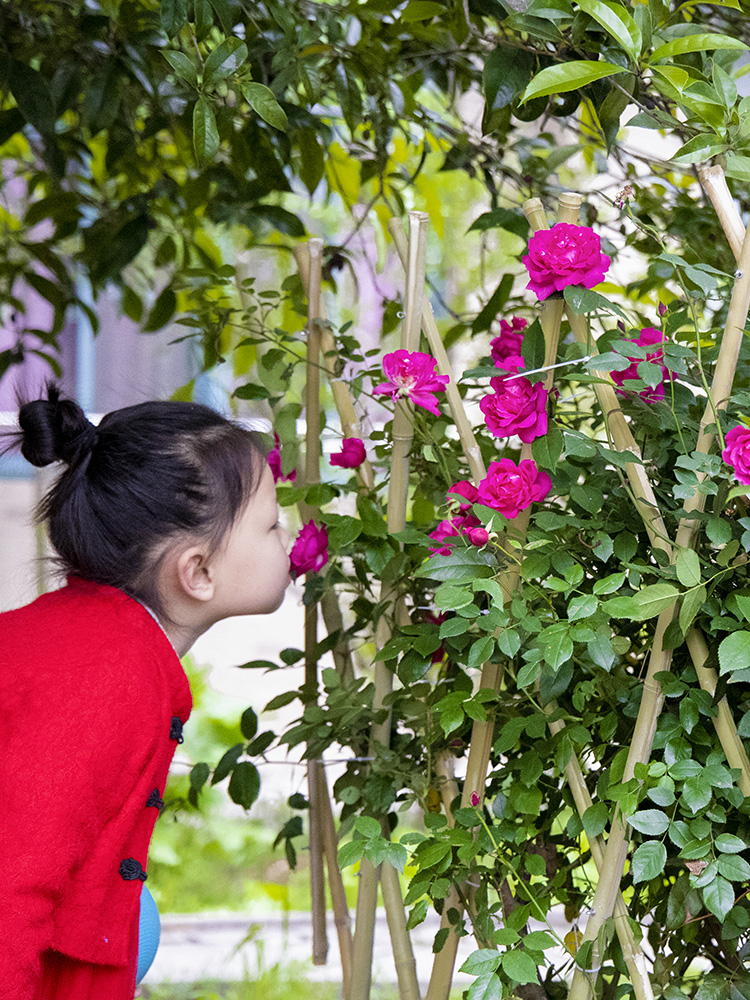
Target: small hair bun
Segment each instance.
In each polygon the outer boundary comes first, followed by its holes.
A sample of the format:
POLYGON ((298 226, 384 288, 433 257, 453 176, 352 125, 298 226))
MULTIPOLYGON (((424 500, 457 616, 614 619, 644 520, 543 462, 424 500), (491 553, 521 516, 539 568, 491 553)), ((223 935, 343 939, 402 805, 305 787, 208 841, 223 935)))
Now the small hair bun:
POLYGON ((60 389, 51 382, 47 389, 47 399, 34 400, 23 405, 19 412, 19 424, 22 431, 21 453, 33 466, 42 467, 61 460, 71 466, 90 454, 96 442, 98 434, 97 429, 86 417, 80 406, 72 400, 60 399, 60 389))

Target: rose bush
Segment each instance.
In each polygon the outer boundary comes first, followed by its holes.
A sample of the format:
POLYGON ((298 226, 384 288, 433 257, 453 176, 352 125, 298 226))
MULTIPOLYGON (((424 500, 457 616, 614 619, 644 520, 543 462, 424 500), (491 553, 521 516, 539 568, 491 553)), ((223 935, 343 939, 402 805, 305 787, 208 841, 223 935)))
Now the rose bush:
MULTIPOLYGON (((671 373, 663 363, 664 351, 663 352, 664 334, 660 330, 650 327, 641 329, 638 339, 626 341, 640 347, 658 346, 657 351, 647 352, 645 360, 648 364, 658 365, 661 371, 661 381, 655 386, 649 386, 645 389, 639 391, 639 396, 648 401, 660 401, 664 399, 665 393, 665 383, 678 376, 671 373)), ((631 362, 630 366, 623 370, 615 370, 611 373, 611 377, 618 387, 618 392, 622 392, 628 387, 622 385, 628 380, 638 380, 641 376, 638 370, 639 365, 643 363, 643 359, 635 358, 628 358, 631 362)))
POLYGON ((343 438, 341 451, 334 453, 330 456, 330 465, 351 469, 357 468, 365 461, 366 455, 366 450, 364 444, 360 438, 343 438))

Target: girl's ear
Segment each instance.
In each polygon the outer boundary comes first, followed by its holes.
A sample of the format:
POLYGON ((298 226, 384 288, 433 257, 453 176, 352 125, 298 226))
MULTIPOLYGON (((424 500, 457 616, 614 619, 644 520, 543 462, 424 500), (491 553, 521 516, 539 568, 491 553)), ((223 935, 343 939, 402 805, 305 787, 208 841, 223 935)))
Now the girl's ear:
POLYGON ((215 591, 215 576, 213 566, 204 548, 196 545, 184 550, 179 554, 175 566, 177 582, 184 595, 194 600, 208 602, 213 598, 215 591))

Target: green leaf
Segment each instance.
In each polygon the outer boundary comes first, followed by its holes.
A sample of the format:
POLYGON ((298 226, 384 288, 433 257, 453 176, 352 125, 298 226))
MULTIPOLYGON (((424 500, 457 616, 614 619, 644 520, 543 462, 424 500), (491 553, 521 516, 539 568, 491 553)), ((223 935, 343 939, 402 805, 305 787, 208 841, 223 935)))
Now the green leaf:
MULTIPOLYGON (((530 82, 533 73, 535 62, 533 54, 522 49, 509 45, 501 44, 490 53, 484 64, 483 79, 486 104, 485 117, 485 124, 489 121, 489 113, 505 108, 518 98, 530 82)), ((528 224, 525 222, 523 236, 528 230, 528 224)), ((508 213, 518 219, 517 213, 508 213)))
POLYGON ((162 54, 172 67, 178 76, 197 88, 198 84, 198 75, 196 66, 183 52, 171 50, 163 50, 162 54))
POLYGON ((213 110, 205 98, 201 97, 196 103, 193 114, 193 144, 196 157, 199 166, 204 167, 213 160, 219 148, 219 135, 213 110))
MULTIPOLYGON (((222 781, 232 771, 243 752, 243 743, 238 743, 224 753, 214 770, 211 783, 214 785, 222 781)), ((256 719, 256 728, 257 726, 257 717, 256 719)))
POLYGON ((535 439, 532 443, 532 456, 538 467, 554 471, 563 449, 563 435, 558 426, 550 422, 547 433, 535 439))
POLYGON ((175 312, 177 302, 175 293, 172 288, 166 287, 159 295, 150 311, 145 323, 142 328, 144 332, 153 332, 162 328, 171 320, 175 312))
POLYGON ((226 35, 231 34, 234 24, 234 19, 231 13, 228 0, 210 0, 211 5, 219 18, 222 27, 226 35))
POLYGON ((660 841, 648 841, 638 847, 634 853, 632 861, 633 883, 647 881, 660 875, 664 870, 667 858, 666 847, 660 841))
POLYGON ((746 881, 750 879, 750 864, 743 858, 735 854, 726 854, 718 858, 718 869, 721 875, 731 881, 746 881))
POLYGON ((736 631, 727 636, 719 645, 718 653, 720 666, 720 674, 724 675, 747 667, 750 663, 750 631, 736 631))
POLYGON ((400 21, 404 23, 426 20, 430 19, 438 15, 445 14, 445 7, 434 0, 410 0, 400 17, 400 21))
POLYGON ((605 595, 616 592, 623 586, 626 576, 626 570, 621 572, 610 574, 596 581, 593 586, 593 592, 597 595, 605 595))
POLYGON ((679 592, 672 584, 660 583, 648 586, 638 591, 633 595, 632 600, 637 611, 634 616, 635 620, 645 620, 655 616, 675 602, 679 596, 679 592))
POLYGON ((538 983, 536 963, 529 953, 519 949, 502 952, 501 960, 503 972, 511 979, 520 984, 538 983))
POLYGON ((591 594, 586 594, 573 597, 568 604, 568 619, 570 622, 589 617, 594 614, 598 606, 598 602, 595 596, 591 594))
POLYGON ((497 208, 479 216, 472 224, 467 231, 486 231, 493 228, 500 228, 525 238, 528 234, 529 225, 524 217, 515 211, 503 208, 497 208))
POLYGON ((258 718, 251 706, 242 713, 240 720, 240 727, 243 737, 248 740, 252 740, 256 735, 258 727, 258 718))
POLYGON ((522 342, 521 352, 527 369, 536 369, 542 367, 545 363, 546 348, 544 334, 539 321, 535 320, 530 326, 525 329, 522 342))
MULTIPOLYGON (((563 291, 563 296, 566 302, 574 312, 585 314, 598 310, 616 314, 626 321, 627 317, 621 308, 593 290, 577 285, 569 285, 563 291)), ((591 361, 586 363, 586 368, 597 369, 597 358, 595 356, 591 361)))
POLYGON ((573 642, 568 634, 567 625, 555 624, 543 630, 537 640, 542 652, 544 661, 555 671, 573 655, 573 642))
POLYGON ((746 849, 748 845, 738 837, 732 834, 722 833, 716 838, 715 843, 716 849, 723 853, 736 854, 746 849))
POLYGON ((275 128, 281 131, 288 131, 288 121, 287 117, 270 88, 258 83, 247 83, 242 86, 242 92, 245 98, 253 109, 262 119, 275 128))
POLYGON ((521 640, 517 632, 511 629, 503 629, 497 639, 499 649, 509 658, 513 658, 518 653, 521 644, 521 640))
POLYGON ((467 668, 473 669, 478 667, 491 658, 493 652, 495 647, 495 639, 491 636, 485 636, 478 639, 472 644, 467 661, 467 668))
POLYGON ((247 59, 248 51, 246 44, 236 37, 230 37, 221 42, 210 54, 206 60, 203 70, 203 83, 205 87, 210 87, 235 73, 247 59))
POLYGON ((228 788, 229 796, 234 802, 246 809, 250 808, 257 798, 260 790, 260 778, 257 768, 250 762, 242 761, 233 769, 228 788))
POLYGON ((474 334, 488 330, 492 322, 500 311, 507 300, 512 290, 514 278, 514 274, 505 274, 490 298, 473 321, 472 326, 472 333, 474 334))
POLYGON ((468 975, 478 976, 489 974, 497 970, 500 965, 501 957, 500 953, 493 949, 482 949, 472 953, 463 964, 459 971, 468 975))
POLYGON ((686 593, 681 604, 679 615, 679 625, 684 635, 685 634, 696 615, 707 599, 707 592, 705 586, 701 586, 686 593))
POLYGON ((162 27, 169 39, 178 34, 187 21, 188 5, 187 0, 161 0, 161 10, 160 14, 162 27))
POLYGON ((606 803, 600 802, 587 808, 583 815, 582 819, 584 828, 588 837, 591 838, 601 835, 605 830, 609 816, 609 812, 606 803))
POLYGON ((701 569, 700 560, 696 552, 691 549, 682 549, 677 553, 676 564, 676 571, 678 579, 682 585, 688 588, 695 587, 701 583, 701 569))
POLYGON ((699 135, 690 140, 678 149, 670 159, 676 163, 690 164, 705 161, 718 154, 726 151, 730 147, 713 133, 699 135))
POLYGON ((729 35, 708 33, 690 35, 676 38, 656 48, 649 57, 650 63, 666 60, 670 60, 677 56, 699 51, 733 49, 748 49, 747 45, 729 35))
POLYGON ((640 832, 652 836, 660 836, 665 833, 669 825, 669 820, 666 814, 660 810, 649 809, 636 812, 627 818, 628 823, 635 829, 640 832))
POLYGON ((681 800, 684 804, 691 812, 695 814, 708 805, 712 797, 712 789, 710 784, 703 775, 687 778, 684 784, 681 800))
POLYGON ((492 557, 479 552, 475 547, 470 548, 458 548, 449 556, 436 555, 431 557, 416 571, 415 576, 441 581, 451 581, 455 582, 468 579, 472 580, 477 576, 489 577, 493 575, 489 561, 492 557))
POLYGON ((490 973, 477 978, 468 991, 467 996, 467 1000, 501 1000, 503 993, 503 986, 499 977, 495 973, 490 973))
POLYGON ((603 27, 628 55, 632 62, 637 62, 641 52, 642 46, 641 30, 623 5, 609 2, 605 0, 579 0, 578 6, 603 27))
POLYGON ((735 893, 730 883, 718 874, 712 883, 702 888, 702 895, 707 908, 722 922, 735 904, 735 893))
POLYGON ((367 841, 363 839, 355 839, 340 845, 338 851, 338 863, 340 868, 343 869, 360 861, 364 853, 367 841))
POLYGON ((574 60, 545 68, 533 78, 525 90, 522 103, 537 97, 563 93, 578 89, 588 84, 601 79, 625 72, 623 67, 605 61, 583 60, 574 60))
POLYGON ((44 136, 50 136, 54 134, 56 116, 53 101, 47 81, 39 72, 22 62, 11 59, 8 70, 8 84, 19 109, 25 120, 44 136))

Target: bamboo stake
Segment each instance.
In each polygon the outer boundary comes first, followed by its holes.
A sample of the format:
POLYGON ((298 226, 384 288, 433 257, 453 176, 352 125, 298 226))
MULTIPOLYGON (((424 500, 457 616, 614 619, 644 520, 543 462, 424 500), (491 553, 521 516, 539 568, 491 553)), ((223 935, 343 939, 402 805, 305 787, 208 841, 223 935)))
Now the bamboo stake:
POLYGON ((744 226, 728 187, 722 166, 705 164, 698 167, 698 174, 702 186, 712 203, 736 259, 739 258, 744 237, 744 226))
POLYGON ((351 921, 341 871, 338 863, 337 848, 338 843, 325 770, 321 762, 317 762, 317 783, 318 803, 322 824, 324 850, 335 925, 337 933, 342 967, 342 984, 343 1000, 349 1000, 351 986, 352 964, 352 944, 351 921))
MULTIPOLYGON (((320 409, 320 330, 321 274, 323 241, 314 237, 309 242, 310 276, 309 280, 305 402, 306 428, 304 478, 305 486, 320 482, 320 434, 321 430, 320 409)), ((321 765, 318 760, 309 760, 308 766, 310 867, 312 906, 311 910, 313 942, 312 959, 315 965, 326 965, 328 948, 326 921, 325 877, 323 866, 324 855, 318 769, 321 765)), ((318 694, 318 665, 316 656, 318 611, 317 604, 305 605, 305 698, 308 703, 316 703, 318 694)), ((305 520, 309 521, 315 512, 305 505, 305 520)))
POLYGON ((321 599, 321 609, 328 635, 339 632, 339 638, 332 650, 335 666, 344 684, 352 683, 355 676, 350 647, 344 636, 344 624, 342 612, 337 595, 333 590, 327 590, 321 599))
MULTIPOLYGON (((320 330, 322 362, 325 369, 344 437, 355 437, 362 438, 362 430, 354 405, 349 387, 337 374, 337 364, 338 358, 335 340, 329 328, 323 325, 320 330)), ((309 296, 310 256, 306 245, 302 244, 294 247, 293 252, 304 288, 309 296)), ((366 459, 355 472, 360 483, 368 490, 374 489, 374 476, 370 462, 366 459)), ((321 300, 319 316, 321 320, 327 319, 323 302, 321 300)))
MULTIPOLYGON (((421 321, 422 328, 433 356, 437 360, 437 372, 449 376, 450 380, 446 388, 446 396, 470 471, 475 484, 485 477, 486 471, 479 446, 468 418, 462 400, 434 315, 431 305, 425 296, 421 321)), ((408 253, 407 241, 400 218, 390 218, 388 225, 401 263, 406 269, 408 253)))
MULTIPOLYGON (((351 1000, 369 1000, 374 930, 374 918, 377 900, 377 871, 371 863, 364 861, 360 867, 360 884, 358 893, 351 1000)), ((389 534, 405 529, 409 481, 409 458, 413 434, 413 428, 409 400, 397 399, 393 418, 391 472, 388 495, 387 524, 389 534)), ((404 323, 402 329, 402 347, 409 351, 417 350, 423 305, 426 258, 426 229, 428 218, 426 213, 412 212, 410 216, 404 323)), ((381 867, 381 883, 398 976, 400 1000, 419 1000, 419 991, 416 968, 409 959, 411 944, 403 915, 403 902, 396 872, 383 874, 389 865, 385 862, 381 867)), ((375 664, 375 689, 373 705, 376 711, 381 708, 392 690, 393 674, 381 660, 375 664)), ((376 745, 387 746, 390 739, 391 717, 389 711, 384 721, 372 726, 371 749, 373 753, 376 745)), ((376 646, 381 649, 393 631, 385 613, 379 621, 376 631, 376 646)), ((398 595, 393 587, 385 585, 380 598, 395 609, 398 595)))
MULTIPOLYGON (((744 326, 750 309, 750 227, 744 236, 735 286, 733 290, 713 382, 699 432, 697 450, 707 453, 713 444, 716 435, 707 428, 718 419, 717 412, 726 408, 735 374, 744 326)), ((676 602, 661 613, 658 619, 641 703, 622 781, 627 781, 633 776, 635 763, 648 763, 663 698, 661 688, 653 675, 669 668, 672 652, 663 649, 663 636, 676 611, 676 602)), ((617 890, 621 881, 628 849, 627 826, 617 811, 607 845, 604 862, 605 871, 597 886, 592 906, 593 915, 588 921, 583 941, 594 941, 592 972, 598 971, 599 961, 596 942, 600 928, 612 913, 617 890)), ((576 968, 568 1000, 588 1000, 591 994, 591 983, 586 972, 576 968)), ((718 716, 715 723, 726 753, 738 739, 731 716, 718 716), (725 731, 725 721, 729 723, 729 729, 725 731)), ((677 533, 676 544, 678 550, 693 543, 697 527, 697 519, 683 519, 677 533)), ((705 499, 696 489, 693 497, 685 502, 685 509, 690 512, 702 510, 705 499)))

